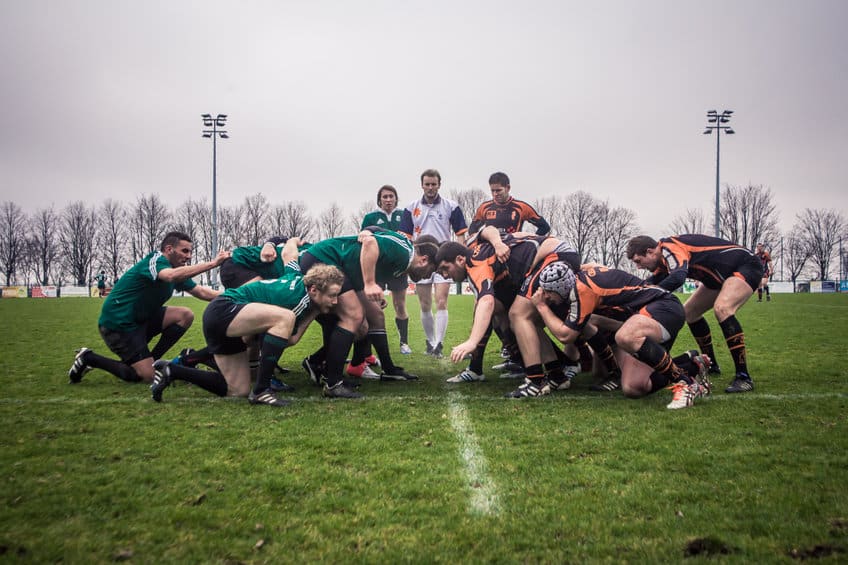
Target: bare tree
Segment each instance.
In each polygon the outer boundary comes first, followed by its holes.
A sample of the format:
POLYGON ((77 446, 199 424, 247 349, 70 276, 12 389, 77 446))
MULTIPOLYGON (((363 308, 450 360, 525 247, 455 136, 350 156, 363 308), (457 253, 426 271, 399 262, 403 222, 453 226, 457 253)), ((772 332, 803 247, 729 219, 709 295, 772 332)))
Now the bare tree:
POLYGON ((563 229, 562 233, 577 250, 584 261, 598 260, 596 242, 602 219, 600 211, 601 205, 595 198, 585 191, 578 191, 566 199, 563 216, 563 229))
POLYGON ((49 282, 51 273, 55 268, 54 263, 60 253, 57 236, 58 230, 58 217, 52 205, 47 208, 37 210, 30 221, 31 232, 30 243, 31 249, 32 269, 36 280, 41 284, 46 286, 49 282))
POLYGON ((301 201, 288 201, 281 205, 275 206, 271 212, 271 223, 276 235, 287 236, 298 236, 307 241, 312 237, 313 226, 313 222, 309 215, 305 204, 301 201))
POLYGON ((140 196, 129 214, 130 242, 132 262, 136 262, 151 251, 158 248, 165 234, 169 231, 171 215, 158 195, 153 194, 149 196, 145 195, 140 196))
POLYGON ((565 202, 561 196, 549 196, 534 201, 533 206, 539 215, 545 218, 551 227, 551 235, 565 234, 565 223, 564 219, 565 211, 565 202))
POLYGON ((64 255, 63 260, 75 284, 82 286, 87 285, 91 278, 91 268, 94 256, 94 250, 96 227, 96 211, 92 208, 88 208, 81 200, 68 205, 63 212, 59 237, 64 255))
POLYGON ((127 212, 123 203, 108 198, 101 204, 98 216, 97 245, 99 252, 99 259, 113 281, 117 280, 122 273, 127 262, 127 212))
POLYGON ((318 234, 320 239, 327 239, 337 237, 345 233, 344 225, 345 223, 344 212, 340 206, 334 201, 331 205, 320 214, 317 220, 318 234))
POLYGON ((244 244, 253 246, 258 245, 266 240, 269 235, 276 235, 267 233, 267 225, 270 205, 266 197, 262 193, 257 194, 246 197, 243 206, 243 215, 245 242, 244 244))
POLYGON ((683 214, 675 217, 669 225, 668 232, 675 235, 686 234, 706 234, 704 214, 701 209, 691 209, 687 208, 683 214))
MULTIPOLYGON (((796 281, 805 268, 810 257, 810 249, 804 237, 797 236, 790 236, 782 240, 781 251, 781 265, 787 269, 789 277, 793 284, 793 293, 795 290, 796 281)), ((797 224, 793 229, 793 233, 800 233, 800 228, 797 224)))
POLYGON ((491 197, 485 191, 479 188, 472 188, 468 189, 451 189, 448 195, 450 199, 454 200, 463 212, 466 222, 470 225, 471 221, 475 214, 478 206, 491 197))
POLYGON ((758 242, 775 241, 779 234, 779 230, 777 226, 778 214, 771 189, 763 186, 750 184, 746 186, 738 186, 726 185, 720 211, 721 221, 721 236, 737 244, 750 249, 758 242))
POLYGON ((27 219, 21 208, 16 204, 7 200, 0 205, 0 262, 6 285, 11 284, 14 280, 26 246, 26 233, 27 219))
POLYGON ((623 267, 627 243, 635 234, 637 226, 635 220, 636 215, 632 210, 622 207, 610 208, 608 203, 604 202, 598 205, 600 220, 598 235, 597 253, 602 264, 619 269, 623 267))
POLYGON ((840 213, 833 210, 815 209, 808 208, 796 216, 796 226, 809 248, 810 259, 817 268, 817 276, 822 280, 826 280, 829 275, 830 266, 837 252, 839 242, 846 229, 846 220, 840 213))
POLYGON ((375 207, 372 202, 366 201, 361 204, 357 212, 355 212, 349 215, 346 231, 352 234, 359 232, 364 218, 370 212, 374 211, 375 207))
POLYGON ((246 245, 248 237, 244 220, 244 208, 241 206, 233 207, 219 207, 217 216, 218 222, 218 249, 231 249, 235 247, 246 245))
MULTIPOLYGON (((212 249, 212 231, 211 208, 205 198, 197 201, 190 199, 180 206, 176 219, 175 229, 183 231, 192 237, 194 250, 193 257, 193 262, 203 262, 211 260, 216 253, 212 249)), ((202 275, 203 280, 207 281, 211 273, 207 272, 202 275)))

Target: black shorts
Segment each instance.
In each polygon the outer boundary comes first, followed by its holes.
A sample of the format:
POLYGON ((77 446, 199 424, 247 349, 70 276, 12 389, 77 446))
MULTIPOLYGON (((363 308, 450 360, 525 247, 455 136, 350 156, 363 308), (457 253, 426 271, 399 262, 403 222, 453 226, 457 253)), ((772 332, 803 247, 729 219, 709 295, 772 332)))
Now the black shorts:
MULTIPOLYGON (((321 264, 321 261, 307 251, 306 251, 301 254, 299 261, 302 273, 305 275, 311 267, 317 264, 321 264)), ((343 283, 339 293, 339 295, 351 290, 355 290, 350 279, 344 271, 340 268, 338 269, 343 272, 344 276, 343 283)))
POLYGON ((159 310, 158 314, 142 325, 133 330, 125 331, 113 330, 103 326, 99 327, 100 334, 108 348, 120 358, 122 362, 130 365, 152 356, 147 344, 151 339, 162 332, 162 326, 166 309, 163 305, 159 310))
POLYGON ((219 273, 221 282, 225 289, 237 288, 250 281, 258 277, 263 278, 260 274, 240 264, 235 263, 230 257, 221 264, 219 273))
POLYGON ((763 277, 764 270, 761 261, 754 255, 749 255, 737 264, 731 264, 722 266, 719 272, 724 279, 718 280, 715 274, 710 273, 710 276, 691 276, 700 281, 708 288, 714 290, 719 290, 725 281, 731 277, 739 278, 743 280, 751 287, 753 292, 758 288, 763 277))
POLYGON ((668 331, 670 335, 669 339, 661 344, 666 350, 670 350, 679 332, 685 324, 685 313, 684 308, 680 301, 673 294, 650 302, 640 309, 638 313, 654 319, 668 331))
POLYGON ((408 278, 405 274, 398 277, 390 279, 387 283, 381 283, 381 287, 390 291, 397 292, 403 291, 404 293, 408 288, 408 278))
POLYGON ((226 335, 227 329, 232 321, 245 305, 233 303, 228 297, 217 297, 210 302, 204 312, 203 319, 203 332, 209 351, 213 354, 230 355, 240 353, 246 350, 247 346, 241 337, 230 337, 226 335))

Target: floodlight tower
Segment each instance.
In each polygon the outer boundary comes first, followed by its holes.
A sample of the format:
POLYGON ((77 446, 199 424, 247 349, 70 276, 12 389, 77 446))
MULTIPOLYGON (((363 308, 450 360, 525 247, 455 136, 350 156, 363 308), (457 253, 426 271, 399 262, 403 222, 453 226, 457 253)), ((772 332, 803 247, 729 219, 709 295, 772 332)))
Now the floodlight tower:
POLYGON ((715 237, 720 237, 720 139, 722 131, 726 134, 732 135, 736 132, 728 125, 722 125, 729 123, 733 110, 725 110, 720 114, 715 110, 711 110, 707 112, 708 122, 704 134, 711 134, 714 130, 716 133, 716 175, 715 198, 715 219, 714 223, 715 231, 715 237))
MULTIPOLYGON (((202 114, 203 124, 205 128, 212 128, 203 130, 203 138, 212 138, 213 144, 213 164, 212 187, 212 252, 213 256, 217 254, 218 250, 217 225, 217 208, 216 171, 216 152, 217 138, 227 139, 229 137, 226 130, 220 129, 225 126, 227 115, 223 114, 219 114, 214 118, 209 114, 202 114)), ((213 270, 211 274, 211 283, 214 289, 217 287, 217 270, 213 270)))

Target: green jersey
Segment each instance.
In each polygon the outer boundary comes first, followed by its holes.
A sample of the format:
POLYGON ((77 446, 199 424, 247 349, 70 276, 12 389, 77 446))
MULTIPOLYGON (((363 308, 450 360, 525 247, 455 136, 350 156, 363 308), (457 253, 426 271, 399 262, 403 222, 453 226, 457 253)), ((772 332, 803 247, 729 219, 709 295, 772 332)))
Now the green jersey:
POLYGON ((285 271, 281 256, 280 256, 283 245, 276 246, 277 255, 273 262, 262 262, 261 255, 262 246, 247 246, 237 247, 232 250, 232 261, 237 264, 241 265, 257 273, 264 279, 274 279, 282 276, 285 271))
MULTIPOLYGON (((312 245, 308 250, 320 262, 338 267, 347 276, 355 290, 364 290, 364 284, 360 261, 360 256, 362 244, 357 241, 358 236, 345 236, 321 241, 312 245)), ((411 265, 414 253, 412 242, 402 234, 386 230, 379 230, 373 234, 377 242, 379 253, 375 268, 375 278, 377 283, 384 283, 403 274, 411 265)))
POLYGON ((299 267, 295 261, 286 265, 284 274, 279 278, 252 282, 237 288, 228 289, 220 295, 237 304, 260 303, 278 306, 292 311, 296 317, 296 325, 300 324, 309 309, 311 302, 303 282, 303 278, 299 267))
POLYGON ((106 277, 105 273, 100 273, 96 275, 95 275, 94 279, 97 284, 98 288, 105 288, 106 284, 107 277, 106 277))
POLYGON ((131 331, 144 324, 171 298, 175 289, 179 291, 189 291, 197 285, 193 280, 188 279, 180 283, 169 283, 158 279, 158 273, 165 269, 174 268, 160 250, 149 254, 131 268, 118 280, 104 302, 98 324, 114 331, 131 331))
POLYGON ((378 209, 369 213, 364 217, 361 225, 361 229, 371 226, 375 226, 389 230, 396 231, 400 225, 403 214, 403 209, 398 208, 387 214, 383 209, 378 209))

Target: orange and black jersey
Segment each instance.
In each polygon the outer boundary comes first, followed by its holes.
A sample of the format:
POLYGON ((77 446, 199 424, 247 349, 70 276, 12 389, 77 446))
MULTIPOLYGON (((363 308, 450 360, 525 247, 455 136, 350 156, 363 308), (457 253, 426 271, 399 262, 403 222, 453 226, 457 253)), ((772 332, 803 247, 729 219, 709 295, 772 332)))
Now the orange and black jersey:
POLYGON ((579 253, 568 244, 563 242, 551 253, 547 255, 538 262, 526 276, 520 291, 520 295, 529 299, 539 289, 539 277, 543 269, 553 262, 564 262, 575 274, 581 269, 581 258, 579 253))
POLYGON ((639 278, 624 271, 600 266, 594 266, 582 269, 576 273, 575 286, 568 297, 567 314, 562 318, 566 326, 576 331, 580 331, 593 313, 602 316, 622 321, 636 314, 648 304, 657 300, 671 299, 678 300, 669 291, 654 285, 647 284, 639 278))
POLYGON ((763 268, 764 277, 771 274, 769 266, 772 261, 770 254, 767 250, 762 250, 764 251, 754 254, 759 260, 763 268))
POLYGON ((547 221, 537 213, 535 209, 525 202, 510 197, 506 203, 500 205, 493 200, 486 201, 479 206, 471 222, 468 233, 476 233, 485 226, 492 226, 498 229, 502 235, 522 230, 524 222, 528 222, 536 226, 536 235, 544 235, 550 233, 550 227, 547 221))
POLYGON ((760 279, 762 267, 751 251, 725 240, 700 234, 687 234, 660 239, 662 259, 656 270, 645 282, 656 284, 668 290, 673 291, 682 285, 687 277, 700 281, 712 289, 718 289, 729 277, 738 276, 746 280, 757 277, 755 271, 760 270, 760 279))
POLYGON ((530 235, 517 237, 511 234, 502 237, 502 242, 510 247, 510 256, 506 263, 500 262, 497 258, 494 248, 489 242, 481 240, 471 251, 466 263, 467 277, 477 298, 489 294, 494 294, 496 286, 503 288, 514 289, 512 293, 517 293, 535 259, 540 244, 548 237, 546 236, 530 235))

